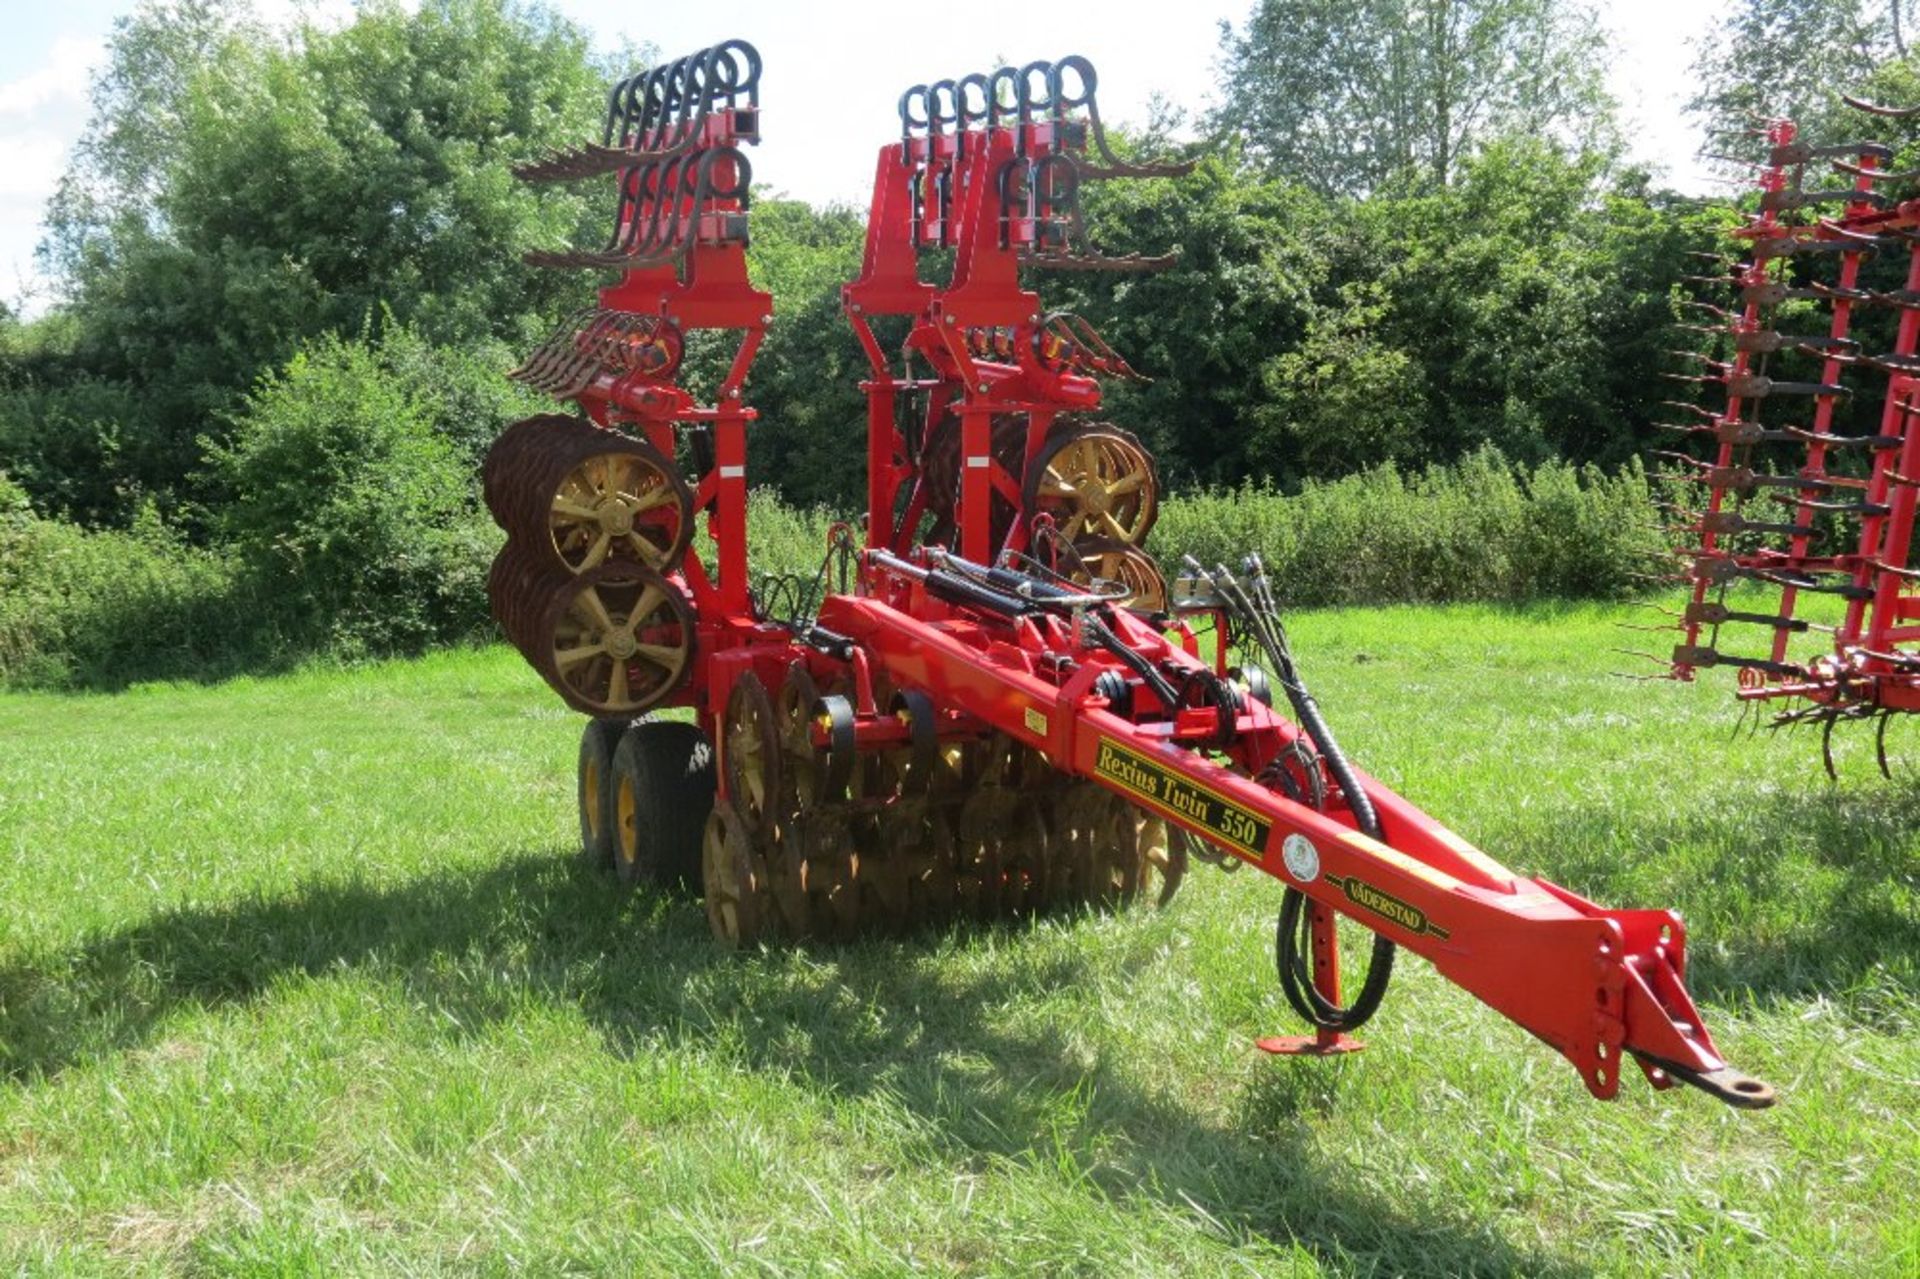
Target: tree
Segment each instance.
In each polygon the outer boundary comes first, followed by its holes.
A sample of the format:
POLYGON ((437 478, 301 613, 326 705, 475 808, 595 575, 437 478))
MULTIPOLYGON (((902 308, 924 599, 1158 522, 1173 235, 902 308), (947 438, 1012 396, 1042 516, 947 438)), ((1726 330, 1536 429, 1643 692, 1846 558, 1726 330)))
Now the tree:
POLYGON ((1837 142, 1853 139, 1864 121, 1840 103, 1839 94, 1865 91, 1878 68, 1906 57, 1906 32, 1911 29, 1913 0, 1742 0, 1733 16, 1698 47, 1693 70, 1701 86, 1687 106, 1710 129, 1709 153, 1732 151, 1729 139, 1754 126, 1756 118, 1791 117, 1800 125, 1803 136, 1837 142))
POLYGON ((1570 0, 1262 0, 1241 32, 1222 26, 1226 101, 1215 111, 1215 126, 1243 137, 1249 155, 1269 168, 1327 193, 1364 194, 1408 182, 1445 186, 1461 161, 1489 138, 1510 134, 1557 137, 1576 150, 1609 142, 1611 103, 1602 86, 1603 45, 1592 13, 1570 0))
POLYGON ((392 3, 370 3, 342 30, 303 27, 284 39, 265 32, 236 0, 172 0, 148 4, 115 30, 109 67, 94 88, 95 115, 51 210, 47 259, 59 272, 76 325, 71 371, 117 389, 122 401, 114 450, 129 492, 156 496, 170 511, 184 499, 200 461, 199 436, 220 431, 239 395, 308 340, 328 332, 355 332, 383 312, 437 344, 463 346, 498 337, 521 343, 591 295, 586 273, 540 271, 521 264, 523 251, 605 234, 601 187, 530 187, 511 178, 510 163, 594 133, 607 81, 581 29, 543 9, 523 9, 506 0, 428 0, 412 12, 392 3))

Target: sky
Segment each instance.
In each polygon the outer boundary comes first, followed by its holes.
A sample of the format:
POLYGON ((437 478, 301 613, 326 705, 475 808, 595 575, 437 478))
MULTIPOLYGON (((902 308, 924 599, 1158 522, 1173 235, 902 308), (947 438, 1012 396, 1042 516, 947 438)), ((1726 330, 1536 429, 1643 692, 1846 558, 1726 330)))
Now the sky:
MULTIPOLYGON (((918 6, 898 0, 732 0, 721 24, 704 5, 648 5, 626 0, 552 0, 551 5, 588 28, 607 48, 648 41, 670 57, 738 35, 755 43, 763 57, 763 142, 753 156, 756 182, 809 201, 865 204, 875 152, 892 130, 897 96, 907 85, 1017 62, 1082 53, 1099 68, 1101 114, 1111 123, 1144 122, 1155 96, 1193 112, 1211 105, 1222 20, 1242 21, 1251 0, 1096 0, 1022 7, 1016 24, 962 20, 932 29, 918 25, 916 15, 970 11, 918 6)), ((49 4, 5 3, 6 40, 0 43, 0 298, 29 316, 45 308, 49 288, 33 266, 44 210, 86 121, 88 79, 103 64, 114 21, 135 9, 134 0, 70 0, 49 4)), ((1694 158, 1702 140, 1680 109, 1688 93, 1692 46, 1730 6, 1726 0, 1617 0, 1596 6, 1612 43, 1609 76, 1633 154, 1683 191, 1707 190, 1707 175, 1694 158)), ((351 0, 256 0, 255 8, 270 20, 288 24, 301 12, 328 24, 350 20, 351 0)))

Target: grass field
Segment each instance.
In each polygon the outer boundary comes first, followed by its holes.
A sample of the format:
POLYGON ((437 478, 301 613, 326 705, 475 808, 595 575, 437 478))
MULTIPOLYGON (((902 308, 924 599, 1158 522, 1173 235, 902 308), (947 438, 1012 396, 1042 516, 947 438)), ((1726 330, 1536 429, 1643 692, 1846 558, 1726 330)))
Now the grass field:
MULTIPOLYGON (((620 893, 575 863, 572 765, 578 726, 509 650, 111 696, 0 695, 0 1272, 106 1273, 1133 1274, 1915 1274, 1920 1258, 1920 782, 1879 780, 1862 734, 1841 740, 1842 784, 1825 781, 1812 737, 1735 737, 1728 679, 1689 688, 1611 680, 1614 612, 1573 608, 1354 611, 1299 616, 1293 632, 1306 672, 1355 758, 1499 858, 1615 905, 1673 905, 1690 919, 1696 998, 1733 1063, 1782 1089, 1775 1110, 1740 1114, 1688 1090, 1655 1095, 1634 1072, 1619 1103, 1594 1103, 1559 1057, 1409 960, 1359 1056, 1326 1062, 1263 1059, 1251 1039, 1292 1025, 1271 973, 1276 883, 1201 867, 1173 906, 850 946, 729 955, 712 947, 696 905, 620 893)), ((1920 759, 1920 729, 1892 740, 1920 759)))

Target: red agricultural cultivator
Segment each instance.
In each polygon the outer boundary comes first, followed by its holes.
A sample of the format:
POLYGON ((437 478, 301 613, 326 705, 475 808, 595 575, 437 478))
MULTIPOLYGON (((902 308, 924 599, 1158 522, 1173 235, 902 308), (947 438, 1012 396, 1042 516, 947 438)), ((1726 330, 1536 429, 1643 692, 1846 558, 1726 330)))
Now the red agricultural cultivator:
MULTIPOLYGON (((1774 723, 1819 725, 1826 768, 1833 774, 1832 731, 1841 721, 1871 721, 1879 769, 1888 773, 1887 727, 1896 715, 1920 711, 1920 569, 1911 562, 1916 503, 1920 486, 1920 200, 1897 201, 1887 192, 1920 176, 1888 170, 1894 151, 1874 141, 1816 147, 1800 140, 1795 125, 1781 119, 1755 131, 1765 141, 1756 210, 1733 233, 1742 250, 1723 276, 1701 278, 1726 296, 1690 303, 1711 321, 1694 327, 1713 341, 1706 352, 1684 352, 1699 368, 1682 379, 1716 391, 1719 403, 1674 405, 1691 419, 1670 425, 1709 454, 1666 453, 1690 498, 1678 510, 1689 599, 1676 624, 1681 636, 1669 659, 1672 677, 1689 681, 1699 668, 1735 667, 1741 700, 1780 706, 1774 723)), ((1920 108, 1897 112, 1848 98, 1849 105, 1880 116, 1920 114, 1920 108)))
POLYGON ((1631 1057, 1657 1088, 1685 1081, 1739 1107, 1770 1104, 1771 1089, 1725 1065, 1684 988, 1685 931, 1670 911, 1604 909, 1550 883, 1516 876, 1350 764, 1301 678, 1260 564, 1185 566, 1170 585, 1144 547, 1159 497, 1152 459, 1134 437, 1097 420, 1103 380, 1139 376, 1079 317, 1047 310, 1021 283, 1021 267, 1141 271, 1165 260, 1106 256, 1088 239, 1079 196, 1085 182, 1179 176, 1185 166, 1128 163, 1111 152, 1097 112, 1095 70, 1077 57, 913 87, 899 101, 899 136, 880 147, 863 271, 844 291, 845 311, 870 361, 865 528, 837 528, 813 579, 749 579, 743 383, 771 311, 744 273, 750 182, 741 146, 758 137, 758 56, 732 41, 616 85, 602 141, 525 167, 529 179, 611 176, 621 192, 606 249, 535 255, 541 264, 619 268, 598 309, 570 321, 514 375, 575 404, 585 417, 539 416, 505 431, 486 462, 486 500, 510 536, 490 583, 496 613, 511 639, 568 704, 590 716, 580 751, 579 809, 586 852, 625 880, 698 887, 721 941, 827 937, 1173 895, 1194 857, 1229 869, 1248 863, 1285 884, 1276 942, 1282 989, 1315 1033, 1262 1044, 1272 1051, 1339 1052, 1378 1006, 1401 946, 1567 1056, 1595 1096, 1613 1097, 1631 1057), (738 333, 738 348, 708 405, 676 381, 692 330, 738 333), (1334 931, 1341 914, 1377 935, 1365 982, 1346 1004, 1334 931), (635 718, 655 707, 690 707, 694 722, 635 718))

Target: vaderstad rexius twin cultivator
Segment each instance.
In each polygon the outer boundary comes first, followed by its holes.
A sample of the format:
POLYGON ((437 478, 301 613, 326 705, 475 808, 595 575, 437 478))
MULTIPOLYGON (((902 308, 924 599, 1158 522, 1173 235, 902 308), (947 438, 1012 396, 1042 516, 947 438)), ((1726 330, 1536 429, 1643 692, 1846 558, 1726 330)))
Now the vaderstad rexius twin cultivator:
POLYGON ((510 537, 489 583, 496 615, 512 640, 568 704, 590 716, 580 751, 580 821, 587 852, 627 880, 700 886, 715 935, 733 945, 776 936, 819 937, 1173 894, 1193 856, 1228 867, 1247 862, 1286 885, 1276 941, 1283 989, 1315 1034, 1262 1043, 1272 1051, 1336 1052, 1377 1007, 1401 946, 1565 1054, 1597 1097, 1613 1097, 1631 1056, 1657 1088, 1685 1081, 1740 1107, 1769 1104, 1771 1089, 1725 1065, 1684 988, 1685 932, 1672 912, 1606 910, 1547 882, 1516 876, 1350 764, 1301 680, 1260 565, 1187 567, 1170 587, 1142 546, 1158 503, 1153 461, 1133 436, 1097 421, 1102 379, 1137 376, 1080 318, 1046 311, 1019 268, 1152 270, 1158 260, 1104 257, 1086 240, 1078 191, 1103 177, 1177 177, 1185 166, 1127 164, 1108 150, 1089 63, 1077 57, 913 87, 899 101, 900 136, 880 148, 862 274, 844 289, 845 311, 870 361, 866 527, 838 529, 812 582, 749 582, 744 381, 772 310, 745 275, 750 169, 741 148, 759 135, 759 56, 735 40, 621 82, 611 94, 603 140, 523 168, 536 181, 607 174, 620 184, 616 225, 603 251, 535 254, 536 263, 621 269, 596 310, 565 323, 514 375, 580 407, 586 417, 538 416, 505 431, 486 462, 486 499, 510 537), (685 336, 699 329, 739 334, 711 404, 697 403, 678 380, 685 336), (1375 932, 1373 959, 1360 993, 1344 1004, 1334 926, 1340 914, 1375 932), (692 708, 696 723, 635 717, 668 705, 692 708), (944 282, 921 279, 929 261, 949 264, 944 282), (1228 666, 1231 646, 1266 663, 1228 666))

